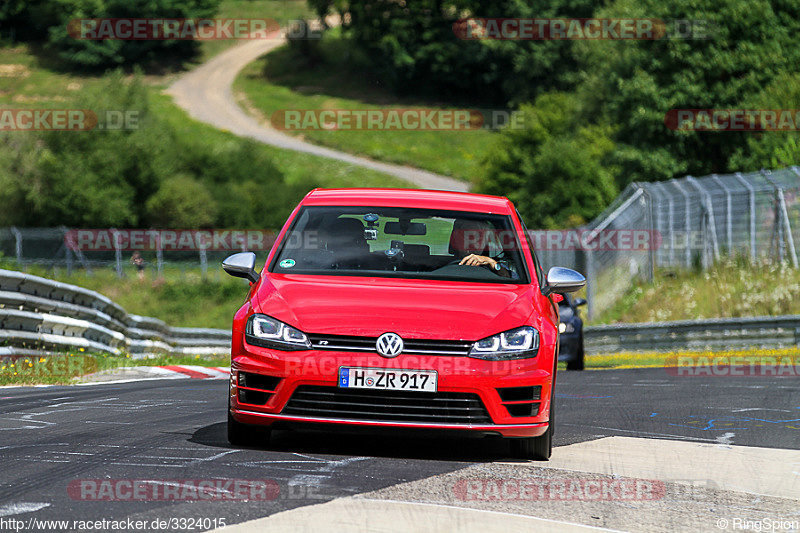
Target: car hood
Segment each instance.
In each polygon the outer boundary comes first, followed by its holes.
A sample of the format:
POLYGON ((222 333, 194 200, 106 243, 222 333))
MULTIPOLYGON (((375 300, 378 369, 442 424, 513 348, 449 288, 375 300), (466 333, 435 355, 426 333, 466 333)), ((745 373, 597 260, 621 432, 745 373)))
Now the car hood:
POLYGON ((539 325, 530 321, 533 310, 533 299, 530 285, 450 282, 444 281, 329 276, 273 275, 263 278, 258 293, 257 312, 267 314, 308 333, 336 335, 377 336, 390 331, 409 338, 461 340, 477 340, 525 324, 539 325))

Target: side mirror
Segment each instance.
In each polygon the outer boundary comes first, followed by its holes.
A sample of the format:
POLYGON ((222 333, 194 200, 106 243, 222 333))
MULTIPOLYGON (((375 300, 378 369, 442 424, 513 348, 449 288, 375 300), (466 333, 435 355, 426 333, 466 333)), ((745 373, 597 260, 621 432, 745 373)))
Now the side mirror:
POLYGON ((565 293, 576 291, 585 286, 586 280, 584 276, 574 270, 562 267, 552 267, 548 272, 546 279, 546 285, 543 289, 543 293, 546 297, 555 292, 565 293))
POLYGON ((587 304, 587 300, 583 298, 578 298, 574 300, 574 304, 576 307, 585 305, 587 304))
POLYGON ((230 276, 245 278, 254 283, 259 280, 259 275, 255 269, 256 254, 252 252, 242 252, 227 257, 222 263, 223 268, 230 276))

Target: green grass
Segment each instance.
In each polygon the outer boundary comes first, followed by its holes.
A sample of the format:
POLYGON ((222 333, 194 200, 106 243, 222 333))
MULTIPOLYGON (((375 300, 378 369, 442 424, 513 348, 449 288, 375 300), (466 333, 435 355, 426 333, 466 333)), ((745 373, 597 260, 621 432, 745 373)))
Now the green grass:
POLYGON ((592 321, 593 324, 621 322, 641 322, 733 317, 800 314, 800 270, 793 269, 787 264, 763 260, 754 265, 746 260, 734 260, 726 259, 704 272, 675 269, 657 269, 653 283, 639 282, 625 292, 618 301, 592 321))
MULTIPOLYGON (((322 59, 312 63, 300 57, 287 46, 281 47, 247 66, 236 79, 234 88, 244 107, 267 122, 277 110, 366 109, 399 109, 408 108, 455 109, 449 104, 399 99, 382 89, 363 64, 344 42, 333 37, 326 36, 319 49, 322 59)), ((329 131, 305 130, 287 133, 301 136, 314 143, 392 163, 405 164, 467 181, 475 180, 482 172, 480 162, 495 134, 487 130, 453 131, 329 131)))
POLYGON ((231 363, 228 356, 162 356, 146 359, 133 359, 125 355, 120 356, 98 353, 85 353, 80 350, 38 357, 24 357, 13 359, 8 357, 0 359, 0 385, 70 384, 80 377, 97 372, 124 367, 182 365, 193 365, 211 367, 226 367, 231 363))
POLYGON ((102 83, 102 78, 97 76, 78 76, 58 71, 52 67, 50 57, 40 53, 28 45, 0 46, 0 103, 20 108, 40 108, 45 107, 66 108, 77 96, 80 91, 89 85, 102 83))
POLYGON ((785 361, 796 361, 800 351, 796 348, 781 348, 773 349, 752 348, 746 349, 723 351, 697 351, 683 350, 671 352, 627 352, 595 355, 586 358, 586 369, 621 369, 662 367, 660 368, 703 366, 710 368, 716 365, 721 366, 736 365, 734 366, 781 364, 785 361))
MULTIPOLYGON (((26 44, 13 47, 0 47, 0 70, 0 89, 0 104, 16 108, 44 107, 51 108, 68 108, 82 90, 91 85, 97 86, 103 83, 103 77, 62 73, 49 67, 46 56, 37 55, 26 44)), ((320 187, 415 187, 407 182, 379 172, 337 161, 264 145, 262 149, 272 158, 275 164, 285 176, 288 183, 296 183, 309 176, 320 187)), ((184 111, 175 105, 170 97, 161 93, 170 80, 166 77, 145 77, 151 92, 151 111, 167 119, 176 132, 191 142, 197 142, 208 146, 209 150, 224 143, 239 142, 237 136, 191 119, 184 111)))
MULTIPOLYGON (((217 18, 253 19, 270 19, 275 21, 283 28, 291 20, 309 20, 317 18, 314 13, 309 7, 306 0, 222 0, 217 18)), ((240 41, 234 40, 211 40, 202 42, 199 62, 205 61, 236 44, 240 41)))
MULTIPOLYGON (((260 147, 271 157, 275 165, 285 176, 287 183, 293 184, 309 177, 322 187, 415 187, 407 182, 379 172, 349 164, 316 156, 264 145, 260 147)), ((239 138, 232 134, 194 120, 181 109, 174 105, 171 98, 154 90, 152 102, 153 111, 167 120, 175 131, 181 135, 208 146, 209 150, 223 143, 234 141, 239 138)))

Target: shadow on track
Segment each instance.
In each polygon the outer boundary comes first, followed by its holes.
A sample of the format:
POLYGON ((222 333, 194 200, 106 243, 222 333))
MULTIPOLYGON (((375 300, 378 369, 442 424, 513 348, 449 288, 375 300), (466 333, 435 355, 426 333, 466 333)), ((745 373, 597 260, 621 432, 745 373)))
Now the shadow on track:
POLYGON ((235 447, 227 442, 226 423, 218 423, 199 428, 188 440, 193 443, 217 448, 260 450, 272 452, 375 457, 402 459, 467 462, 515 461, 509 454, 509 444, 498 437, 472 437, 468 435, 409 431, 389 433, 363 430, 324 430, 320 429, 274 430, 269 443, 261 447, 235 447))

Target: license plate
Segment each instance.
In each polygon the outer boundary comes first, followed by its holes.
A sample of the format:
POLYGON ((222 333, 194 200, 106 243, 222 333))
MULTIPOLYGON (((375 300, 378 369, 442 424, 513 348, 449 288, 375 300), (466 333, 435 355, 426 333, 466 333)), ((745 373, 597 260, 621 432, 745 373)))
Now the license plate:
POLYGON ((437 392, 437 372, 430 370, 407 370, 372 368, 340 367, 339 372, 338 387, 343 388, 376 389, 430 392, 437 392))

